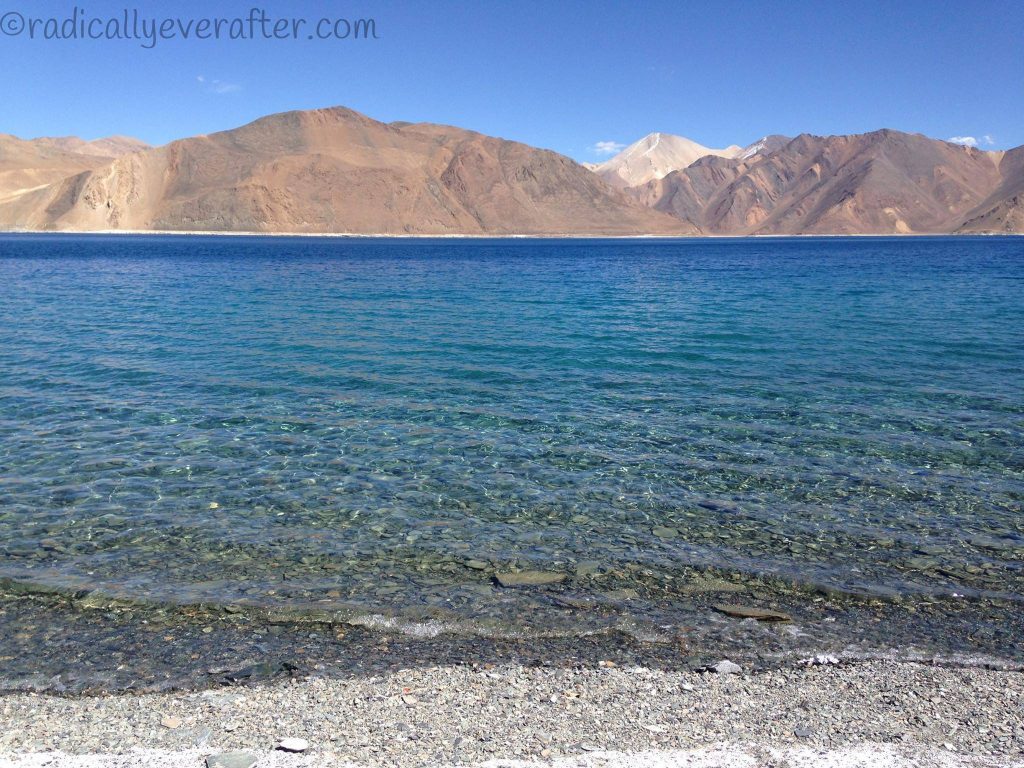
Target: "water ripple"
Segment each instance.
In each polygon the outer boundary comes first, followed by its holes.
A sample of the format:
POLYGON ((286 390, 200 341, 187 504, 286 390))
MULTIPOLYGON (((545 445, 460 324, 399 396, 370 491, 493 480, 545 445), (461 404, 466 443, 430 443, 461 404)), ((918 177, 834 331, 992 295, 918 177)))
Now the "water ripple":
POLYGON ((58 586, 100 586, 117 594, 162 600, 355 605, 383 613, 428 606, 467 618, 512 618, 544 600, 498 594, 490 578, 497 569, 532 568, 567 572, 570 590, 614 602, 633 591, 633 612, 683 594, 700 569, 873 594, 956 594, 1024 600, 1024 393, 1024 256, 1019 238, 813 239, 757 241, 384 241, 308 239, 10 236, 0 244, 0 575, 58 586))

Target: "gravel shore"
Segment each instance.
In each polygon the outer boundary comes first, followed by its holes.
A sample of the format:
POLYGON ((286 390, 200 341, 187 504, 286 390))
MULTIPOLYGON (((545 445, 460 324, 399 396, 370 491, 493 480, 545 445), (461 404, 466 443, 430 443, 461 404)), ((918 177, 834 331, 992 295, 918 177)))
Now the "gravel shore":
POLYGON ((1024 674, 890 662, 815 665, 739 674, 702 673, 620 665, 609 659, 591 667, 568 668, 479 664, 417 667, 343 679, 314 677, 194 692, 66 697, 17 692, 0 697, 0 765, 20 768, 110 766, 201 766, 208 755, 235 750, 250 751, 262 766, 360 765, 365 766, 504 765, 511 761, 546 761, 564 767, 655 765, 730 766, 1024 766, 1024 674), (308 739, 310 749, 300 756, 273 751, 281 738, 308 739))

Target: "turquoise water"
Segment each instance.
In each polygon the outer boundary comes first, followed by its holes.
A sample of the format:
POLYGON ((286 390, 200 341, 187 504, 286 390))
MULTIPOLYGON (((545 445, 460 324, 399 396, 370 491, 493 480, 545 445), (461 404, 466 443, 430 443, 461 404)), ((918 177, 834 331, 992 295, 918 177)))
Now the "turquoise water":
POLYGON ((647 241, 383 240, 260 238, 2 236, 0 251, 0 576, 23 582, 155 601, 233 603, 279 608, 307 607, 498 626, 599 625, 629 616, 665 627, 691 609, 694 595, 758 587, 906 600, 957 595, 969 600, 1024 601, 1024 245, 1020 238, 804 239, 647 241), (537 589, 503 589, 494 574, 525 569, 557 573, 564 581, 537 589))

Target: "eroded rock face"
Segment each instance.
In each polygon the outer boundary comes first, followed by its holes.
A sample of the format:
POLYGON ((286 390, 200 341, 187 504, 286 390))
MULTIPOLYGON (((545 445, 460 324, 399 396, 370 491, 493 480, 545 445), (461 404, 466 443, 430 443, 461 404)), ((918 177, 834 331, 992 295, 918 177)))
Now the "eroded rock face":
POLYGON ((73 137, 24 140, 0 133, 0 229, 45 229, 54 216, 53 211, 67 212, 82 192, 91 172, 109 165, 122 156, 149 148, 143 142, 123 137, 115 137, 88 142, 73 137))
POLYGON ((960 233, 1024 233, 1024 146, 1002 153, 999 165, 1002 182, 994 191, 973 209, 966 214, 963 221, 956 231, 960 233))

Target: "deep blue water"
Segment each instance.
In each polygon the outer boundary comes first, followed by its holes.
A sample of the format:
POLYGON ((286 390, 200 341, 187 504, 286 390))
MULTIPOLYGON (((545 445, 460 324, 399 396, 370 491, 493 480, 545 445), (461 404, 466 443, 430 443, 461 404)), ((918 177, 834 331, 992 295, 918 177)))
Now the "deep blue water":
POLYGON ((889 597, 943 595, 1024 600, 1024 244, 1021 238, 859 238, 647 241, 393 240, 197 237, 1 236, 0 241, 0 577, 150 599, 341 607, 391 616, 417 611, 475 621, 516 621, 527 608, 554 618, 565 595, 660 618, 706 587, 752 580, 889 597), (518 568, 565 574, 565 582, 542 590, 503 590, 492 576, 518 568))

